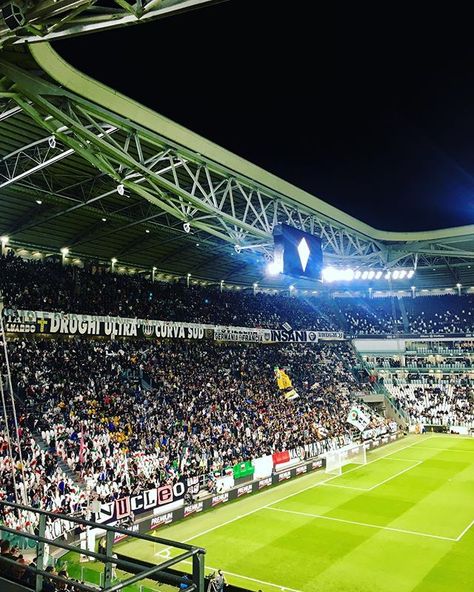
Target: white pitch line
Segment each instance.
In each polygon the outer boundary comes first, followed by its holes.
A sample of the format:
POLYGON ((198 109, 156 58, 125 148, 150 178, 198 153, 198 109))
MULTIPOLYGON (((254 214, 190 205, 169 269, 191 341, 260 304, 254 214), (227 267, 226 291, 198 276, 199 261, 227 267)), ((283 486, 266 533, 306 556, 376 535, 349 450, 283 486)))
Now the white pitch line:
MULTIPOLYGON (((253 514, 267 507, 295 496, 305 491, 315 488, 339 477, 338 475, 328 478, 306 487, 295 492, 282 497, 267 504, 258 507, 250 511, 216 525, 188 538, 182 541, 186 543, 212 532, 217 529, 232 523, 243 518, 253 514)), ((368 462, 364 465, 360 465, 343 473, 345 475, 351 472, 358 470, 363 467, 383 459, 402 450, 407 449, 419 444, 421 443, 415 440, 415 442, 397 449, 397 450, 390 452, 368 462)), ((272 492, 275 490, 268 490, 260 493, 259 495, 264 495, 272 492)), ((432 438, 432 436, 422 440, 424 442, 432 438)))
MULTIPOLYGON (((382 481, 370 487, 365 488, 338 484, 332 483, 323 483, 323 485, 330 487, 342 488, 347 489, 366 492, 369 492, 392 480, 406 472, 420 465, 423 461, 419 460, 414 464, 400 471, 395 474, 390 476, 382 481)), ((409 461, 404 460, 408 463, 409 461)))
POLYGON ((368 488, 364 488, 356 487, 352 486, 342 485, 331 483, 322 482, 321 485, 327 486, 328 487, 332 487, 346 489, 357 491, 361 491, 366 492, 370 490, 368 488))
POLYGON ((267 507, 268 510, 304 516, 319 519, 338 522, 381 530, 393 531, 398 533, 407 534, 455 542, 459 539, 415 531, 395 528, 396 527, 390 527, 377 525, 355 521, 315 514, 297 511, 281 509, 282 508, 267 507))
POLYGON ((416 463, 411 466, 406 468, 391 476, 387 478, 375 485, 369 488, 368 487, 368 491, 371 491, 390 481, 407 472, 418 466, 424 462, 425 461, 417 461, 416 463))
POLYGON ((461 533, 455 540, 459 542, 463 537, 470 529, 474 524, 474 520, 471 521, 471 522, 461 533))
MULTIPOLYGON (((227 571, 222 569, 221 571, 225 574, 236 577, 251 581, 268 586, 274 587, 280 589, 281 591, 296 592, 303 592, 289 587, 283 586, 269 582, 258 579, 240 574, 227 571)), ((217 571, 218 568, 206 565, 206 569, 212 570, 213 571, 217 571)), ((192 565, 192 561, 186 560, 182 562, 186 564, 192 565)))

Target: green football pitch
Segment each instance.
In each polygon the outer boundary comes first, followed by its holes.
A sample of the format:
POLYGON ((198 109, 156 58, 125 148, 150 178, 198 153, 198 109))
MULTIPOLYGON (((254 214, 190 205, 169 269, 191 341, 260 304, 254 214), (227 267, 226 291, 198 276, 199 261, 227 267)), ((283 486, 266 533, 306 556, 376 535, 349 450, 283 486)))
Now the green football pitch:
MULTIPOLYGON (((155 535, 188 542, 206 548, 206 570, 223 569, 229 582, 249 589, 270 592, 277 590, 331 592, 474 592, 474 439, 443 435, 426 434, 422 436, 412 436, 370 453, 366 465, 349 465, 336 477, 319 472, 310 474, 204 514, 158 530, 155 535)), ((171 550, 157 544, 140 542, 123 542, 118 546, 121 553, 154 562, 170 557, 171 550)))

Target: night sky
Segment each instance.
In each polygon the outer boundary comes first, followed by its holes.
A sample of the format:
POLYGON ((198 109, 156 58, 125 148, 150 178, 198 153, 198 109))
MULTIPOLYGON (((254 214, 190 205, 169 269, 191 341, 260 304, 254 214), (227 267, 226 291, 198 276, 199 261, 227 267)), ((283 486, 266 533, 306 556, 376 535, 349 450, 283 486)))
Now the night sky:
POLYGON ((234 1, 142 25, 55 43, 54 47, 77 68, 125 94, 368 223, 387 230, 421 230, 474 223, 474 46, 471 35, 458 30, 463 15, 457 15, 451 24, 445 13, 435 14, 431 5, 430 15, 407 13, 397 4, 382 6, 379 12, 358 7, 351 13, 343 3, 332 4, 331 12, 316 11, 314 2, 234 1))

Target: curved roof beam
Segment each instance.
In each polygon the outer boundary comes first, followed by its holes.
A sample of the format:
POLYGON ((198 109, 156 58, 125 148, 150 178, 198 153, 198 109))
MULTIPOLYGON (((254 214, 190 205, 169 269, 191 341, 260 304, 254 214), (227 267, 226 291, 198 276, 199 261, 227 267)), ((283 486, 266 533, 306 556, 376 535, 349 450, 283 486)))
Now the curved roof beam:
POLYGON ((44 71, 54 80, 69 90, 101 106, 105 106, 117 114, 166 138, 189 151, 210 160, 224 172, 236 173, 245 177, 250 183, 267 189, 290 205, 302 207, 307 211, 323 217, 358 234, 382 243, 403 243, 406 248, 410 242, 410 248, 415 247, 418 241, 444 241, 454 242, 471 239, 474 234, 474 225, 428 231, 408 232, 393 232, 374 228, 318 198, 253 164, 144 106, 96 81, 71 66, 46 42, 30 46, 31 54, 44 71))

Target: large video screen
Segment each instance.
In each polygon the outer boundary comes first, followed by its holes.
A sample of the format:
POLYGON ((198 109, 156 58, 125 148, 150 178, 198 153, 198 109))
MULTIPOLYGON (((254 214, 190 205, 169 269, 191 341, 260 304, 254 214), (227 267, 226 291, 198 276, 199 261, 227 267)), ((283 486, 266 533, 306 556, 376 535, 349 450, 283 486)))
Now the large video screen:
POLYGON ((296 277, 301 277, 320 281, 323 264, 323 256, 320 238, 290 226, 286 225, 277 225, 274 230, 274 258, 280 269, 285 275, 296 277))

